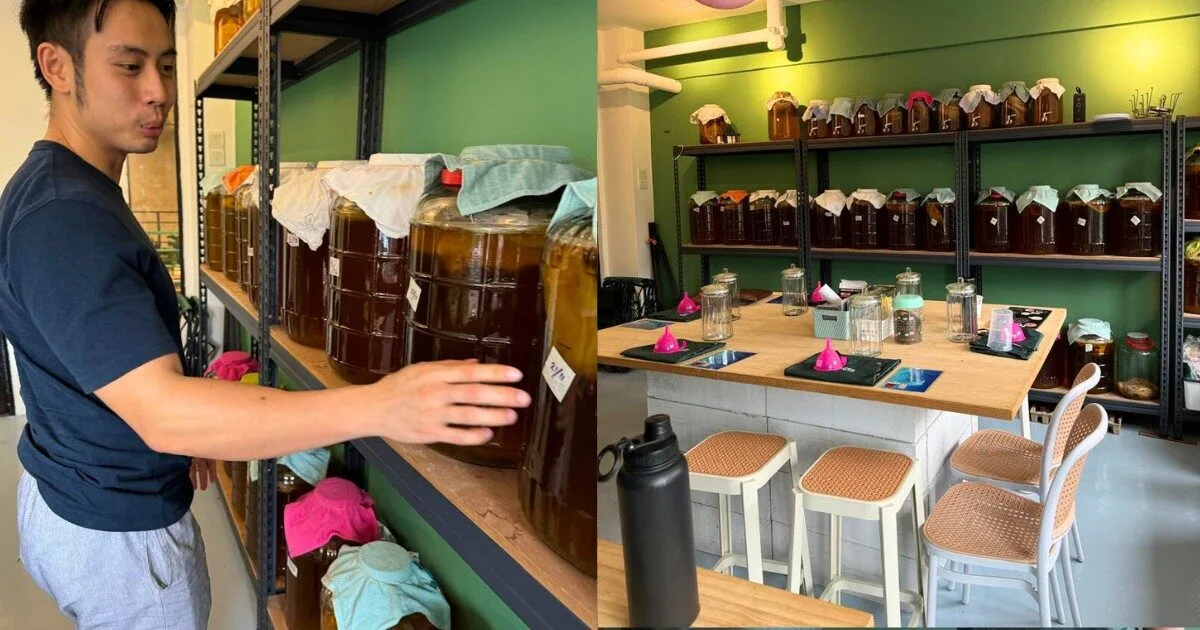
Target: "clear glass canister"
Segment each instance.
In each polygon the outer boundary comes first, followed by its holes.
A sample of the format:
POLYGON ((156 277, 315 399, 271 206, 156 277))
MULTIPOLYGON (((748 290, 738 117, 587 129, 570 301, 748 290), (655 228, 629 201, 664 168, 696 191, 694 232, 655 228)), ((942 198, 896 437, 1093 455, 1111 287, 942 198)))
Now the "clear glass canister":
POLYGON ((920 343, 923 339, 924 305, 923 298, 918 294, 902 293, 897 295, 895 299, 893 316, 895 341, 900 344, 913 344, 920 343))
POLYGON ((901 189, 892 192, 885 205, 886 215, 884 231, 887 248, 894 250, 915 250, 918 245, 918 226, 919 222, 918 203, 919 195, 912 189, 901 189))
POLYGON ((834 99, 830 109, 830 135, 834 138, 854 137, 855 126, 854 117, 854 100, 846 97, 839 97, 834 99))
POLYGON ((1016 243, 1012 228, 1016 223, 1016 208, 1012 201, 1011 194, 993 187, 976 203, 972 233, 975 239, 975 249, 980 252, 1003 253, 1014 251, 1016 243))
POLYGON ((858 189, 850 197, 848 203, 848 246, 852 248, 865 249, 875 249, 879 247, 880 243, 879 214, 885 203, 883 195, 876 189, 858 189))
POLYGON ((1068 332, 1068 376, 1077 375, 1087 363, 1096 363, 1101 373, 1100 382, 1088 393, 1093 394, 1109 393, 1113 388, 1114 370, 1114 355, 1113 340, 1109 323, 1102 320, 1091 318, 1085 318, 1077 321, 1068 332))
POLYGON ((1185 219, 1194 220, 1200 220, 1200 145, 1191 148, 1185 162, 1184 189, 1184 209, 1185 219))
POLYGON ((805 124, 805 136, 810 140, 815 140, 828 138, 830 133, 830 125, 829 116, 830 105, 826 100, 814 99, 809 104, 802 117, 805 124))
POLYGON ((721 222, 719 195, 712 191, 699 191, 691 196, 689 204, 689 219, 691 242, 697 245, 723 244, 722 220, 721 222))
POLYGON ((908 98, 908 117, 907 132, 911 134, 930 132, 934 127, 934 112, 932 95, 928 92, 922 91, 913 91, 908 98))
POLYGON ((1130 332, 1118 350, 1116 384, 1117 392, 1125 398, 1137 400, 1157 400, 1159 391, 1159 367, 1160 355, 1153 342, 1146 333, 1130 332))
POLYGON ((873 357, 882 354, 882 345, 883 315, 880 296, 873 293, 860 293, 851 296, 849 300, 849 312, 851 339, 850 354, 873 357))
POLYGON ((1000 107, 1000 127, 1014 127, 1025 126, 1029 124, 1030 96, 1024 82, 1020 81, 1006 82, 999 94, 1001 100, 1000 107))
POLYGON ((750 219, 749 192, 745 190, 729 190, 720 197, 721 232, 724 244, 735 245, 745 245, 750 244, 751 230, 750 219))
POLYGON ((1115 213, 1110 213, 1115 221, 1114 227, 1110 231, 1110 237, 1115 237, 1117 254, 1123 256, 1151 257, 1161 254, 1162 193, 1154 185, 1144 182, 1126 184, 1118 189, 1115 213))
POLYGON ((1019 198, 1016 204, 1020 218, 1020 252, 1029 255, 1047 255, 1057 253, 1056 230, 1056 212, 1058 205, 1058 191, 1047 185, 1035 185, 1019 198))
POLYGON ((879 104, 878 109, 880 120, 880 135, 897 135, 906 133, 908 116, 903 95, 898 93, 886 94, 879 104))
POLYGON ((727 268, 723 268, 722 272, 715 274, 712 279, 713 284, 721 284, 727 287, 730 293, 730 302, 731 316, 734 321, 740 319, 740 291, 737 274, 729 271, 727 268))
POLYGON ((956 198, 952 190, 948 188, 936 188, 922 201, 921 224, 921 230, 918 241, 920 246, 929 251, 954 251, 956 241, 954 232, 952 228, 956 212, 956 198))
POLYGON ((1074 255, 1105 255, 1108 246, 1107 231, 1108 214, 1111 207, 1111 193, 1093 184, 1075 186, 1068 194, 1059 212, 1063 214, 1062 223, 1065 227, 1063 236, 1067 253, 1074 255))
POLYGON ((783 315, 788 316, 794 316, 808 312, 807 301, 806 271, 802 268, 798 268, 793 264, 787 269, 783 270, 781 279, 783 315))
POLYGON ((728 286, 721 284, 710 284, 701 288, 702 336, 704 341, 723 341, 732 337, 732 303, 730 290, 728 286))
POLYGON ((921 274, 913 271, 907 266, 905 271, 896 275, 896 292, 898 296, 907 294, 923 296, 922 278, 921 274))
POLYGON ((947 339, 952 342, 961 343, 969 343, 975 338, 978 327, 978 311, 975 286, 960 277, 957 282, 947 285, 946 305, 947 309, 947 339))
POLYGON ((770 141, 794 140, 800 136, 800 116, 798 103, 791 93, 786 91, 775 92, 768 100, 766 105, 768 114, 768 137, 770 141))
POLYGON ((750 195, 751 243, 755 245, 779 245, 781 225, 780 227, 779 214, 776 204, 780 194, 774 190, 759 190, 750 195))
POLYGON ((829 208, 823 206, 820 198, 811 201, 811 212, 814 237, 812 246, 824 248, 843 248, 846 244, 846 231, 845 222, 843 217, 848 215, 843 205, 844 198, 829 208))
POLYGON ((1037 80, 1034 87, 1031 91, 1033 110, 1032 125, 1048 125, 1061 124, 1063 120, 1063 107, 1061 95, 1066 92, 1057 78, 1042 78, 1037 80))

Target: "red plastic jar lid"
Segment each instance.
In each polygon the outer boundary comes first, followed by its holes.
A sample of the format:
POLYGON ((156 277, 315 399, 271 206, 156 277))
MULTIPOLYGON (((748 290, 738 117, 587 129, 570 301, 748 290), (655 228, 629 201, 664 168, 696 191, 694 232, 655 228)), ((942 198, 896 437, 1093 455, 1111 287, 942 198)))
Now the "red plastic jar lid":
POLYGON ((463 176, 461 170, 452 170, 445 168, 443 168, 440 175, 440 180, 443 185, 461 187, 463 182, 463 176))

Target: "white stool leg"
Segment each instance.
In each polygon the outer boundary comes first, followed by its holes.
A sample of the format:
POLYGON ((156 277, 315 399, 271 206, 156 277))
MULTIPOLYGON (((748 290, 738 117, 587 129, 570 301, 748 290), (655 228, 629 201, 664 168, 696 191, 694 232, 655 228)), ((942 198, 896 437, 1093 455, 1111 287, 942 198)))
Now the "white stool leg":
POLYGON ((808 549, 805 515, 802 498, 799 494, 793 492, 793 511, 791 548, 789 561, 788 588, 793 593, 800 594, 802 586, 804 590, 804 594, 812 596, 814 591, 811 572, 811 567, 808 549))
POLYGON ((938 572, 940 559, 932 556, 929 560, 929 569, 927 577, 928 581, 926 588, 925 616, 924 625, 927 627, 936 627, 937 586, 938 582, 938 572))
POLYGON ((1074 627, 1083 627, 1077 600, 1071 564, 1070 552, 1065 540, 1060 552, 1060 559, 1066 587, 1066 595, 1074 627))
MULTIPOLYGON (((720 551, 722 558, 729 557, 732 553, 732 532, 731 499, 729 495, 722 493, 718 493, 719 513, 719 529, 720 551)), ((733 565, 732 563, 725 569, 725 573, 733 575, 733 565)))
MULTIPOLYGON (((830 560, 829 583, 831 583, 840 576, 841 562, 841 517, 835 514, 830 514, 830 560)), ((840 605, 841 601, 840 592, 833 597, 833 603, 840 605)))
POLYGON ((918 471, 913 490, 913 505, 914 537, 917 556, 918 584, 918 590, 924 606, 930 597, 930 591, 925 590, 925 575, 929 570, 924 550, 922 530, 925 520, 924 490, 922 472, 918 471))
POLYGON ((899 627, 901 623, 899 591, 899 558, 897 525, 898 513, 893 511, 881 510, 880 516, 881 532, 881 552, 883 569, 884 595, 886 626, 891 627, 899 627))
POLYGON ((746 549, 748 578, 752 582, 763 585, 763 573, 762 554, 759 525, 758 506, 758 489, 748 485, 743 485, 743 511, 745 526, 746 549))
POLYGON ((1030 408, 1028 396, 1026 396, 1022 402, 1021 407, 1018 413, 1018 417, 1020 421, 1021 434, 1024 439, 1031 439, 1030 416, 1030 408))
MULTIPOLYGON (((958 564, 954 561, 949 559, 944 559, 945 564, 944 566, 949 570, 961 570, 956 568, 958 564)), ((947 588, 948 591, 955 591, 957 583, 954 581, 952 576, 947 576, 948 583, 947 588)))
POLYGON ((1069 534, 1071 539, 1071 546, 1073 550, 1075 558, 1078 562, 1083 563, 1084 561, 1084 555, 1081 537, 1078 527, 1078 520, 1076 519, 1072 524, 1069 534))

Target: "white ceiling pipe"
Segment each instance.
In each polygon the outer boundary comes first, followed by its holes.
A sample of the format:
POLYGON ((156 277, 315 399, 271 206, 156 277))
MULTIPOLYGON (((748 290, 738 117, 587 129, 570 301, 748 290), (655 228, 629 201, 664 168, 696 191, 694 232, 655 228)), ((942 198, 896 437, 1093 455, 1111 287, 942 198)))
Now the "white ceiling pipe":
POLYGON ((607 85, 634 84, 640 85, 677 94, 682 91, 682 85, 679 81, 657 75, 635 68, 626 67, 602 71, 598 75, 598 85, 603 86, 607 85))
POLYGON ((622 63, 632 63, 740 46, 761 43, 766 43, 769 50, 782 50, 785 46, 784 39, 788 33, 784 23, 783 0, 767 0, 767 27, 760 30, 635 51, 619 54, 618 61, 622 63))

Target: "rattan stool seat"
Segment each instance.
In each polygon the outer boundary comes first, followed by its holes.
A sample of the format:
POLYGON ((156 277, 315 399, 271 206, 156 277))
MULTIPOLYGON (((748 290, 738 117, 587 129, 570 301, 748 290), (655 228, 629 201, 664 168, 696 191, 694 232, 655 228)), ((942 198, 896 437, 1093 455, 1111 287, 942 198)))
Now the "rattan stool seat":
POLYGON ((777 435, 738 431, 726 431, 713 434, 702 441, 686 453, 689 473, 734 478, 744 477, 760 471, 775 457, 787 447, 787 438, 777 435))
POLYGON ((973 434, 954 451, 950 461, 954 470, 975 477, 1038 487, 1043 447, 1039 443, 1005 431, 993 430, 983 430, 973 434))
POLYGON ((805 492, 866 502, 883 501, 907 490, 903 484, 915 461, 906 455, 890 451, 851 446, 840 446, 828 450, 810 467, 801 480, 801 489, 805 492))

